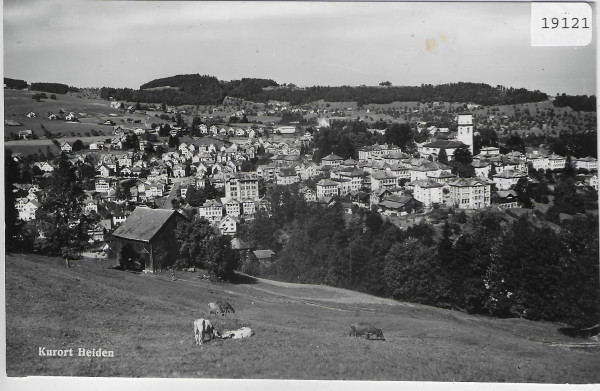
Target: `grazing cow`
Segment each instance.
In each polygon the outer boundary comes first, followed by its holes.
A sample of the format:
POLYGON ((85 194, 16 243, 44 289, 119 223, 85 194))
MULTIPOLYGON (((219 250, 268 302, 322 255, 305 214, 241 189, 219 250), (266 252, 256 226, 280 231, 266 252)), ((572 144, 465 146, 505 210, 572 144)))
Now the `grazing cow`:
POLYGON ((364 335, 366 339, 370 339, 371 335, 375 335, 378 339, 385 340, 382 330, 371 325, 366 323, 355 323, 350 326, 351 330, 350 335, 355 337, 359 336, 364 335))
POLYGON ((235 330, 226 330, 221 333, 221 338, 226 339, 238 339, 247 338, 253 335, 254 334, 250 327, 243 327, 242 328, 235 330))
POLYGON ((210 314, 214 314, 219 315, 219 314, 224 316, 225 312, 225 311, 221 305, 220 306, 219 302, 210 302, 208 305, 210 314))
POLYGON ((228 301, 217 301, 217 304, 221 306, 221 309, 225 312, 223 313, 231 312, 235 313, 235 311, 228 301))
POLYGON ((195 341, 196 345, 202 345, 205 339, 206 334, 209 341, 214 338, 221 336, 214 328, 209 320, 203 319, 198 319, 194 321, 194 329, 195 341))

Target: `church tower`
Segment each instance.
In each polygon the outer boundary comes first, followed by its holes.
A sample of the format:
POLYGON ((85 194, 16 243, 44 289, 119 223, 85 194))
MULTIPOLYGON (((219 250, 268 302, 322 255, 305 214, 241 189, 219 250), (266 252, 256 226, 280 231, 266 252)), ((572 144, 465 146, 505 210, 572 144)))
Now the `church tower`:
POLYGON ((473 115, 468 113, 459 113, 458 116, 458 131, 457 140, 467 145, 472 155, 473 153, 473 115))

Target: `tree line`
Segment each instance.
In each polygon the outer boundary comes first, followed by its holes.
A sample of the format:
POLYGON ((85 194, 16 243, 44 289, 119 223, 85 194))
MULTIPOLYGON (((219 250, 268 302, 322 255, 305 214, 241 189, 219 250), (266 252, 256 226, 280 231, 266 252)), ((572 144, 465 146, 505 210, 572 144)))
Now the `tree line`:
MULTIPOLYGON (((239 235, 257 248, 275 250, 278 260, 272 268, 264 270, 265 276, 291 282, 323 284, 365 292, 386 297, 497 317, 522 317, 527 319, 565 322, 578 327, 597 323, 600 299, 598 275, 598 218, 591 215, 578 216, 556 229, 530 214, 515 219, 504 213, 488 210, 477 211, 470 218, 462 211, 438 211, 442 226, 421 222, 403 231, 373 211, 358 211, 349 218, 345 216, 340 203, 328 207, 315 203, 308 203, 291 187, 274 186, 267 194, 273 208, 268 212, 257 212, 255 220, 241 228, 239 235)), ((247 265, 241 265, 248 271, 257 271, 247 265)))
POLYGON ((4 77, 4 84, 5 84, 7 88, 14 89, 25 89, 29 86, 25 80, 15 79, 4 77))
POLYGON ((596 111, 596 96, 579 95, 575 96, 567 95, 563 93, 563 94, 556 96, 553 104, 557 107, 570 107, 576 111, 584 111, 589 112, 596 111))
POLYGON ((220 104, 226 96, 234 97, 256 102, 266 103, 270 100, 287 101, 294 105, 300 105, 320 100, 331 101, 355 101, 360 105, 372 103, 386 104, 394 102, 418 101, 422 102, 439 101, 462 102, 473 102, 484 105, 502 105, 544 101, 548 99, 547 94, 522 88, 493 87, 483 83, 453 83, 434 86, 429 84, 418 86, 389 86, 385 88, 361 86, 342 86, 336 87, 315 86, 302 89, 288 86, 267 89, 266 87, 279 87, 275 81, 268 79, 246 78, 230 81, 220 81, 214 76, 191 74, 157 79, 142 85, 139 90, 103 87, 100 94, 103 99, 110 97, 120 100, 159 103, 165 102, 170 105, 199 105, 220 104), (161 89, 158 87, 171 87, 161 89))
POLYGON ((57 83, 31 83, 30 89, 36 91, 40 91, 59 94, 66 94, 69 90, 69 86, 65 84, 57 83))

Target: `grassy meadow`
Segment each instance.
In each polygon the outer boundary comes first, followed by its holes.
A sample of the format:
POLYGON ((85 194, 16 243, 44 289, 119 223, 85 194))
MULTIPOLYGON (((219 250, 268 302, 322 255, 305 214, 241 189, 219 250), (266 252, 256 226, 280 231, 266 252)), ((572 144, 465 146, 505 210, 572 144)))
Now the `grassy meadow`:
POLYGON ((34 255, 6 254, 6 289, 7 375, 12 376, 72 376, 303 379, 443 381, 447 382, 600 383, 600 350, 597 343, 584 349, 575 349, 572 340, 556 332, 560 325, 516 319, 494 319, 380 298, 356 292, 322 286, 283 283, 258 279, 250 283, 212 283, 198 277, 198 273, 178 272, 176 281, 171 281, 170 274, 137 274, 111 269, 113 262, 85 259, 71 262, 72 267, 67 269, 62 259, 34 255), (194 346, 193 320, 207 316, 219 330, 242 326, 250 326, 256 334, 248 339, 210 341, 201 346, 194 346), (69 357, 39 357, 39 347, 51 349, 101 348, 114 351, 115 358, 69 357), (349 336, 349 324, 365 320, 383 329, 386 341, 371 341, 349 336), (227 299, 237 311, 224 317, 207 315, 207 302, 227 299))

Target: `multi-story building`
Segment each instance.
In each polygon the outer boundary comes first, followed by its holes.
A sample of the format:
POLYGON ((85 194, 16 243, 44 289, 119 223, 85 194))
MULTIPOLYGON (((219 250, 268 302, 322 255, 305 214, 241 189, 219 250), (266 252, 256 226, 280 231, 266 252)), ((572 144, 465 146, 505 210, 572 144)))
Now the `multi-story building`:
POLYGON ((256 204, 254 200, 243 200, 242 203, 242 213, 245 215, 251 215, 255 213, 256 211, 256 204))
POLYGON ((221 221, 223 214, 223 205, 214 199, 211 199, 206 201, 203 205, 198 208, 198 213, 199 217, 206 219, 212 223, 221 221))
POLYGON ((430 179, 425 180, 420 180, 409 183, 414 188, 414 192, 413 196, 416 200, 421 202, 426 209, 437 203, 441 203, 443 200, 443 185, 430 179))
POLYGON ((225 209, 225 214, 230 216, 237 217, 241 215, 240 201, 234 198, 233 198, 223 203, 223 205, 225 209))
POLYGON ((296 171, 293 167, 287 167, 279 169, 276 175, 277 183, 279 185, 290 185, 294 183, 300 182, 300 177, 296 171))
POLYGON ((506 170, 502 172, 494 175, 493 176, 493 181, 496 183, 498 190, 509 190, 512 186, 516 185, 518 181, 522 178, 528 178, 528 174, 522 171, 506 170))
POLYGON ((275 181, 278 168, 276 165, 272 164, 269 164, 265 165, 259 165, 256 172, 257 172, 257 176, 268 182, 275 181))
POLYGON ((465 178, 461 178, 449 183, 451 204, 461 209, 478 209, 490 206, 491 202, 491 184, 487 179, 465 178))
POLYGON ((331 154, 327 156, 322 158, 322 163, 324 166, 335 167, 339 166, 344 160, 344 159, 332 153, 331 154))
POLYGON ((339 195, 339 183, 328 179, 321 179, 316 185, 317 199, 321 199, 327 197, 335 196, 339 195))
POLYGON ((560 169, 564 169, 565 167, 566 162, 566 158, 558 155, 557 154, 553 154, 549 156, 548 155, 547 161, 548 159, 548 168, 552 170, 560 169))
POLYGON ((387 189, 394 188, 398 186, 398 179, 391 173, 387 171, 375 171, 371 176, 371 190, 374 191, 381 189, 387 189))
POLYGON ((598 170, 598 160, 594 158, 589 156, 587 157, 581 158, 576 160, 575 163, 575 167, 578 168, 586 169, 590 171, 598 170))
POLYGON ((259 178, 257 174, 238 173, 230 177, 225 180, 225 194, 226 198, 251 199, 258 199, 259 196, 258 185, 259 178))

